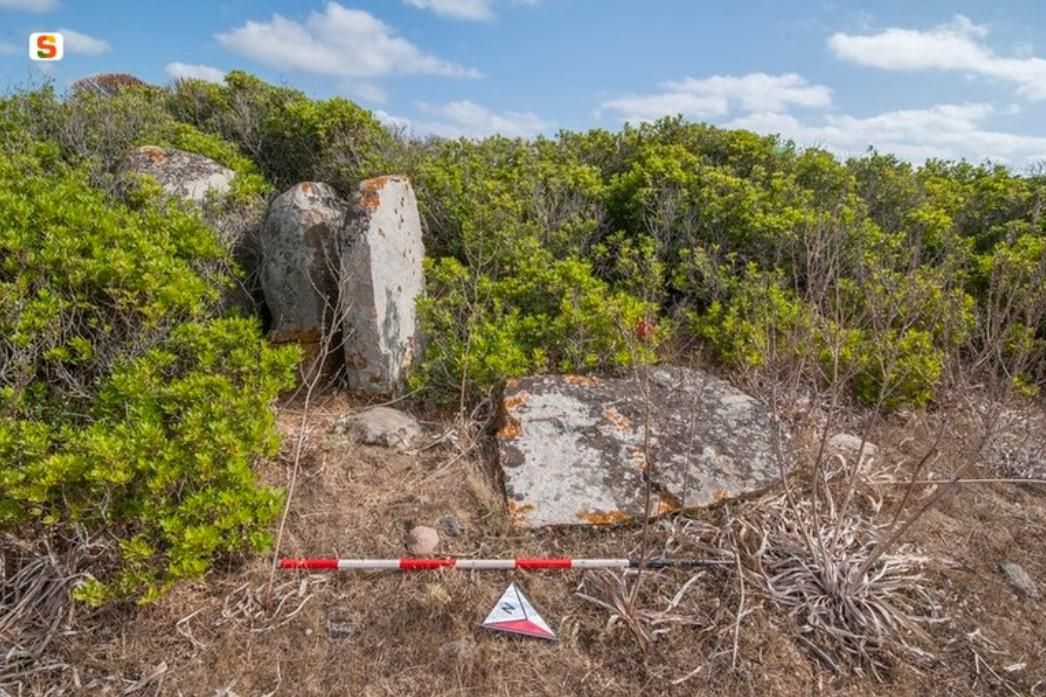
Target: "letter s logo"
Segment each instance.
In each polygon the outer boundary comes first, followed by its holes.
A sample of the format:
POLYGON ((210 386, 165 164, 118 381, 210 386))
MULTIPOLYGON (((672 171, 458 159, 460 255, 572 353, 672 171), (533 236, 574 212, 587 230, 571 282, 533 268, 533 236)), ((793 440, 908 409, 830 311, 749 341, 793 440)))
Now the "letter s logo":
POLYGON ((62 60, 64 53, 64 44, 63 37, 60 33, 52 32, 39 32, 30 35, 29 54, 31 59, 37 61, 53 61, 62 60))

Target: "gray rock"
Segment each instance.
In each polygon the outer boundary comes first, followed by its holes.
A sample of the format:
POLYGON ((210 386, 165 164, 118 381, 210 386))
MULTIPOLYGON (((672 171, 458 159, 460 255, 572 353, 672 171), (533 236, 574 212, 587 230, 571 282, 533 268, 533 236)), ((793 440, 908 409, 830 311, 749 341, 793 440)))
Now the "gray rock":
POLYGON ((277 343, 295 342, 301 345, 306 355, 306 366, 318 357, 324 335, 333 330, 336 322, 338 297, 339 237, 347 205, 328 184, 302 181, 273 200, 259 235, 260 259, 260 282, 272 319, 270 338, 277 343))
POLYGON ((332 428, 333 432, 347 435, 364 444, 375 445, 400 449, 407 449, 421 436, 422 430, 416 419, 407 413, 387 407, 379 406, 348 415, 339 419, 332 428))
POLYGON ((350 206, 343 235, 344 247, 341 262, 341 293, 345 300, 344 327, 347 376, 350 389, 372 394, 395 394, 401 390, 405 369, 412 363, 417 351, 415 304, 424 287, 422 260, 424 252, 420 221, 413 189, 405 177, 389 176, 364 181, 350 206))
MULTIPOLYGON (((829 438, 828 445, 833 449, 850 454, 856 455, 861 448, 861 444, 862 440, 860 436, 848 433, 838 433, 829 438)), ((870 441, 864 441, 863 457, 872 457, 876 455, 878 451, 878 446, 870 441)))
MULTIPOLYGON (((773 441, 776 424, 768 408, 725 382, 699 371, 675 367, 661 367, 650 370, 651 432, 651 507, 645 511, 644 432, 645 405, 636 378, 601 378, 570 376, 541 376, 509 381, 504 392, 498 439, 499 461, 503 471, 509 510, 517 525, 527 527, 579 524, 607 524, 684 509, 701 507, 760 491, 779 481, 773 441)), ((789 446, 785 438, 780 446, 787 453, 789 446)))
POLYGON ((1035 582, 1023 567, 1016 563, 1010 562, 1006 562, 999 565, 999 570, 1005 579, 1019 594, 1029 598, 1036 599, 1041 597, 1040 592, 1035 582))
POLYGON ((148 175, 154 178, 167 194, 180 197, 198 204, 204 204, 211 195, 221 196, 229 192, 235 175, 233 171, 204 156, 175 149, 146 145, 138 148, 127 157, 121 168, 122 174, 148 175))
POLYGON ((406 549, 409 554, 417 556, 426 556, 435 553, 439 546, 439 533, 433 528, 423 525, 419 525, 412 528, 406 535, 404 539, 404 544, 406 549))
POLYGON ((456 516, 451 515, 447 515, 441 517, 437 522, 437 526, 440 531, 450 537, 457 537, 461 535, 463 530, 460 522, 456 516))

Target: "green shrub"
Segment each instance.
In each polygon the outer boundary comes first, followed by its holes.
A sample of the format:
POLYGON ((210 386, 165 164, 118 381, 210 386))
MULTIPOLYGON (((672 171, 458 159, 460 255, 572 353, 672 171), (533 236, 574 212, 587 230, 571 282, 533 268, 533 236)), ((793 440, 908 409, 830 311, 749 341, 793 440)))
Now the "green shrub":
POLYGON ((468 395, 484 394, 505 378, 544 372, 578 372, 618 368, 654 360, 658 336, 635 340, 637 326, 655 316, 656 307, 622 291, 612 291, 606 283, 593 276, 590 265, 576 259, 555 260, 539 249, 528 249, 512 270, 497 278, 474 273, 452 257, 426 261, 428 296, 418 301, 419 321, 428 346, 424 359, 412 376, 412 388, 431 388, 439 399, 457 395, 464 379, 468 395))
POLYGON ((162 202, 145 190, 122 206, 89 186, 86 169, 67 167, 54 145, 27 145, 14 153, 10 137, 0 155, 0 317, 0 529, 17 535, 63 539, 80 530, 110 549, 87 570, 98 579, 79 592, 92 603, 125 598, 152 599, 179 579, 200 576, 220 555, 260 548, 280 500, 277 492, 257 484, 250 465, 254 457, 272 453, 276 444, 271 401, 290 384, 297 352, 267 347, 254 320, 209 320, 208 313, 221 288, 224 253, 214 234, 191 209, 162 202))
POLYGON ((351 194, 362 179, 388 173, 389 157, 395 146, 393 139, 372 114, 346 99, 312 100, 297 90, 273 86, 241 71, 231 71, 221 86, 196 80, 179 80, 166 96, 166 107, 175 119, 236 144, 240 150, 250 156, 265 177, 282 189, 304 180, 326 181, 345 195, 351 194))

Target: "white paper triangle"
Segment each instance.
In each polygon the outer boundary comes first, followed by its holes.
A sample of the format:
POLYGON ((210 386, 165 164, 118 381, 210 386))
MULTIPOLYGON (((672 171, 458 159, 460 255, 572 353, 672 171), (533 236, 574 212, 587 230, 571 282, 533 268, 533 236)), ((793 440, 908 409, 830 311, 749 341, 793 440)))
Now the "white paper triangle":
POLYGON ((512 582, 497 602, 482 626, 493 630, 524 635, 556 641, 556 634, 539 614, 520 589, 512 582))

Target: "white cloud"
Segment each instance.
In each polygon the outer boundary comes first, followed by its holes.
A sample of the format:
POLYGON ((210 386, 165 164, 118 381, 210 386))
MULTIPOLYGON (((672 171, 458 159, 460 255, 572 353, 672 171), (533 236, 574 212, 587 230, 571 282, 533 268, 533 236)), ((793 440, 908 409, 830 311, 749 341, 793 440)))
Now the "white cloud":
POLYGON ((496 113, 481 105, 469 100, 459 100, 440 105, 418 103, 419 109, 434 119, 415 123, 414 128, 418 133, 435 135, 448 138, 467 137, 484 137, 497 134, 509 137, 531 138, 549 130, 555 125, 530 112, 519 112, 507 111, 496 113))
POLYGON ((274 14, 270 22, 249 21, 241 27, 216 35, 217 40, 225 47, 241 55, 273 67, 348 78, 371 78, 394 74, 427 74, 457 77, 480 77, 478 71, 445 61, 421 50, 380 20, 365 11, 346 8, 335 2, 329 2, 323 12, 312 12, 303 24, 274 14))
POLYGON ((101 54, 109 51, 111 47, 108 42, 67 28, 61 28, 57 31, 63 35, 65 50, 70 53, 93 54, 91 55, 101 54))
POLYGON ((439 15, 460 19, 486 21, 494 18, 493 5, 493 0, 404 0, 407 4, 417 8, 430 10, 439 15))
POLYGON ((411 120, 405 117, 397 116, 386 112, 380 109, 378 109, 372 112, 375 117, 383 124, 388 127, 396 129, 409 129, 412 124, 411 120))
POLYGON ((793 115, 770 112, 753 113, 722 124, 728 128, 743 128, 762 133, 780 134, 802 146, 822 147, 843 156, 861 154, 871 145, 881 152, 888 152, 914 162, 921 162, 929 158, 957 159, 964 158, 977 163, 986 159, 1017 166, 1024 166, 1046 158, 1046 137, 1032 136, 987 129, 983 122, 990 117, 1007 114, 986 103, 939 104, 925 109, 897 110, 863 118, 846 115, 825 115, 819 124, 803 123, 793 115))
POLYGON ((33 12, 48 12, 58 7, 58 0, 0 0, 0 9, 12 9, 33 12))
POLYGON ((828 46, 837 57, 862 65, 895 71, 938 70, 952 70, 994 78, 1016 84, 1018 93, 1031 100, 1046 100, 1046 60, 1031 56, 1007 58, 999 56, 981 42, 989 34, 986 26, 975 24, 963 15, 957 15, 952 21, 925 31, 892 27, 875 34, 861 35, 837 33, 828 38, 828 46))
POLYGON ((718 75, 700 79, 689 77, 679 81, 669 81, 661 84, 665 91, 653 94, 628 96, 603 101, 599 110, 609 110, 628 121, 648 121, 679 114, 694 118, 705 118, 725 116, 735 109, 748 112, 757 111, 782 111, 792 105, 804 107, 823 108, 831 105, 832 96, 829 87, 808 82, 802 77, 793 73, 774 75, 751 73, 742 76, 718 75))
MULTIPOLYGON (((421 9, 429 10, 438 15, 457 19, 477 21, 489 21, 495 19, 496 15, 494 8, 496 0, 402 0, 406 4, 421 9)), ((537 7, 542 0, 511 0, 511 6, 537 7)))
POLYGON ((374 103, 382 104, 387 101, 387 92, 379 86, 369 81, 357 80, 344 80, 340 84, 342 90, 349 95, 355 98, 374 103))
POLYGON ((180 62, 173 62, 165 65, 165 72, 174 79, 195 79, 217 83, 221 83, 225 76, 225 71, 215 67, 199 64, 188 64, 180 62))

